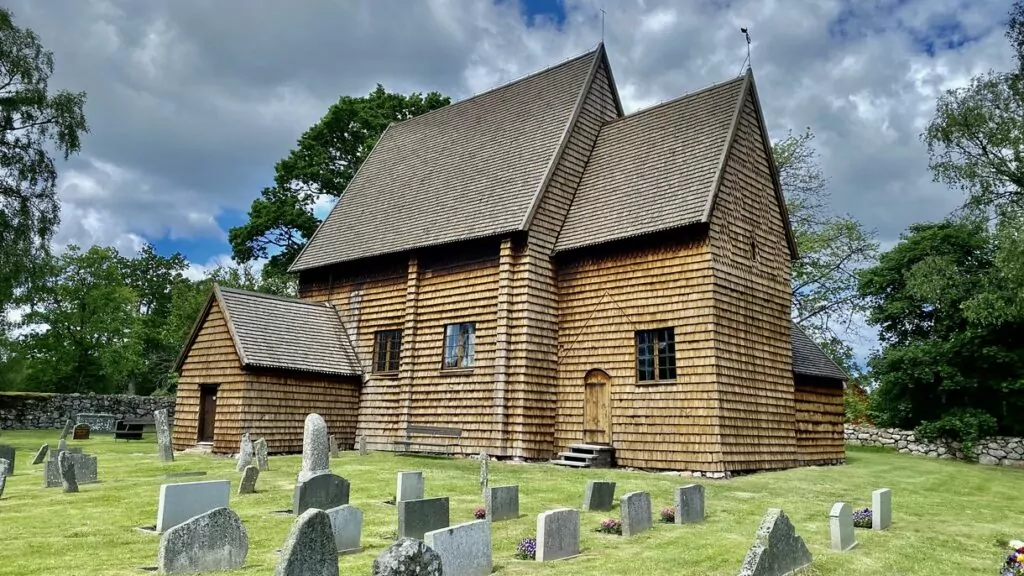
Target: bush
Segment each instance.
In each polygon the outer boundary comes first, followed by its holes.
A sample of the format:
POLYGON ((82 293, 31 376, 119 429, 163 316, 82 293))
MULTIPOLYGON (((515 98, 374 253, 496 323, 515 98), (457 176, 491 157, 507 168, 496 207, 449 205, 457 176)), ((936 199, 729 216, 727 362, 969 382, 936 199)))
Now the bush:
POLYGON ((847 387, 844 391, 845 422, 859 425, 864 424, 873 424, 873 420, 870 413, 871 403, 871 399, 868 393, 860 385, 852 381, 847 383, 847 387))
POLYGON ((536 556, 536 538, 528 537, 521 540, 517 547, 517 550, 515 556, 517 559, 528 560, 534 560, 536 556))
POLYGON ((621 535, 622 533, 621 521, 614 518, 610 518, 601 522, 600 526, 596 530, 597 532, 610 534, 621 535))
POLYGON ((925 439, 932 441, 945 439, 961 442, 965 455, 973 452, 974 446, 977 442, 996 433, 998 429, 998 423, 994 417, 981 410, 966 408, 958 408, 947 413, 938 420, 922 423, 915 429, 915 433, 925 439))
POLYGON ((666 523, 675 523, 675 507, 668 507, 661 510, 660 515, 661 522, 666 523))

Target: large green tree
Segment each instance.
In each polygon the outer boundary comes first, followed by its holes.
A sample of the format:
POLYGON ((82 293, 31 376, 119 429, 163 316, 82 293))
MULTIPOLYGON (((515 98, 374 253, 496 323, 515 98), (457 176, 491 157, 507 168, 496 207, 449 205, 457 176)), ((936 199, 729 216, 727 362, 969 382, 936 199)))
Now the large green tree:
POLYGON ((269 273, 283 274, 321 222, 314 214, 314 206, 320 198, 338 198, 389 123, 405 120, 449 104, 451 99, 437 92, 404 94, 387 92, 379 83, 366 97, 343 96, 329 108, 324 117, 310 128, 299 138, 297 147, 276 164, 274 185, 263 189, 260 196, 251 205, 248 222, 229 231, 229 240, 235 260, 243 264, 266 258, 269 273))
POLYGON ((55 191, 57 172, 51 148, 66 159, 80 150, 80 135, 88 130, 83 110, 86 98, 85 92, 51 91, 48 82, 54 68, 53 54, 44 48, 33 31, 15 25, 13 15, 8 9, 0 7, 0 247, 0 324, 16 292, 33 277, 31 268, 48 253, 50 240, 59 222, 59 206, 55 191))

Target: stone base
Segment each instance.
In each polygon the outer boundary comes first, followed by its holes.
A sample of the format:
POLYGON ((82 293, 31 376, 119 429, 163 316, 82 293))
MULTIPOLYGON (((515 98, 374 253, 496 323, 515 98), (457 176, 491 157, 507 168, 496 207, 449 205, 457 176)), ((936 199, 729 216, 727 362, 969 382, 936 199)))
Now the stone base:
POLYGON ((141 533, 154 535, 158 535, 160 534, 156 529, 155 525, 136 527, 135 530, 141 533))

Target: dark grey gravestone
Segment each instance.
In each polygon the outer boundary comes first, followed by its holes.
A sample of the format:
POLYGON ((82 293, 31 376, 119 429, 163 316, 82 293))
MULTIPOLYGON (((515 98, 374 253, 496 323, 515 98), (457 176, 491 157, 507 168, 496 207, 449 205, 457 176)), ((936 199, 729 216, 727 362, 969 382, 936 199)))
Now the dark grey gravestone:
POLYGON ((256 460, 256 464, 260 471, 269 471, 268 446, 266 440, 263 438, 259 438, 253 442, 253 446, 256 460))
POLYGON ((880 531, 888 529, 891 523, 892 509, 892 495, 891 490, 887 488, 876 490, 872 493, 872 530, 880 531))
POLYGON ((339 554, 343 554, 358 551, 360 547, 361 531, 363 520, 363 512, 351 505, 343 505, 338 507, 326 510, 331 522, 335 543, 339 554))
POLYGON ((478 520, 426 533, 423 542, 441 557, 444 575, 477 576, 490 576, 493 566, 491 528, 487 520, 478 520))
POLYGON ((157 565, 159 572, 169 574, 192 574, 200 572, 230 570, 243 567, 248 551, 248 540, 247 533, 238 515, 227 507, 221 507, 193 517, 165 531, 161 536, 158 553, 157 565))
POLYGON ((627 537, 636 535, 649 529, 653 526, 652 504, 650 494, 646 492, 632 492, 623 495, 620 501, 620 507, 622 535, 627 537))
POLYGON ((306 417, 304 425, 303 442, 301 466, 297 481, 301 483, 313 476, 329 472, 329 443, 327 426, 323 417, 316 413, 311 413, 306 417))
POLYGON ((537 561, 549 561, 572 557, 580 554, 580 516, 577 510, 567 508, 547 511, 538 515, 536 531, 536 546, 535 557, 537 561))
POLYGON ((609 481, 602 481, 590 480, 586 486, 582 510, 587 511, 609 511, 613 508, 616 483, 609 481))
POLYGON ((310 508, 317 508, 321 510, 325 510, 349 503, 350 483, 345 478, 329 473, 324 473, 312 477, 303 482, 298 482, 294 488, 292 513, 296 515, 300 515, 310 508))
POLYGON ((704 521, 705 517, 705 491, 703 485, 695 484, 689 485, 677 488, 675 496, 675 524, 683 524, 700 523, 704 521))
POLYGON ((60 455, 67 455, 74 467, 77 484, 93 483, 98 481, 97 457, 93 455, 81 454, 68 451, 59 453, 57 460, 48 460, 45 464, 43 478, 43 488, 62 487, 62 480, 59 462, 60 455))
POLYGON ((845 552, 855 547, 857 543, 855 537, 852 508, 846 503, 839 502, 834 504, 830 512, 830 525, 831 547, 833 551, 845 552))
POLYGON ((31 464, 36 465, 43 463, 49 450, 49 444, 43 444, 39 449, 36 454, 31 464))
POLYGON ((64 440, 70 434, 74 427, 75 423, 72 419, 67 419, 60 436, 60 440, 64 440))
POLYGON ((162 462, 174 462, 174 455, 172 443, 170 422, 167 409, 154 410, 154 420, 155 424, 158 449, 158 456, 162 462))
POLYGON ((238 494, 251 494, 256 492, 255 487, 260 472, 258 467, 254 465, 251 465, 246 467, 242 474, 238 490, 238 494))
POLYGON ((398 509, 398 538, 413 538, 422 540, 426 532, 449 527, 449 498, 445 497, 395 502, 398 509))
POLYGON ((511 486, 487 487, 485 494, 485 506, 487 515, 487 519, 493 522, 511 519, 518 519, 519 515, 518 485, 509 485, 511 486))
POLYGON ((792 524, 781 509, 769 509, 764 518, 757 532, 754 543, 748 552, 738 576, 781 576, 793 574, 811 564, 812 557, 801 537, 797 535, 792 524))
POLYGON ((75 464, 73 460, 73 455, 66 453, 62 453, 58 458, 58 464, 60 472, 62 489, 66 493, 75 493, 79 491, 78 485, 75 474, 75 464))
POLYGON ((326 512, 320 509, 310 509, 301 514, 294 522, 289 535, 283 547, 275 572, 275 576, 339 576, 338 555, 330 520, 326 512))
POLYGON ((250 434, 247 432, 242 434, 236 468, 237 472, 241 472, 251 465, 254 458, 254 449, 250 434))
POLYGON ((15 471, 16 467, 16 451, 14 447, 9 445, 0 445, 0 458, 7 459, 10 463, 10 470, 9 475, 13 475, 15 471))
POLYGON ((374 561, 372 567, 372 576, 440 576, 444 574, 442 567, 442 560, 439 554, 428 546, 421 540, 409 538, 400 538, 380 554, 374 561))

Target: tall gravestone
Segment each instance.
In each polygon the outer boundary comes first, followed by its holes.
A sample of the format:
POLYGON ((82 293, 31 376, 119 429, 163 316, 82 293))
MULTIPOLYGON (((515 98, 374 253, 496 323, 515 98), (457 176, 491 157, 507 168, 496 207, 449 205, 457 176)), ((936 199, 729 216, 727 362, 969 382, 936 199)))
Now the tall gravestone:
POLYGON ((480 462, 480 467, 479 484, 482 493, 485 493, 489 483, 489 454, 484 450, 479 456, 480 462))
POLYGON ((360 456, 365 456, 368 454, 366 437, 364 434, 360 434, 358 440, 358 448, 360 456))
POLYGON ((623 495, 620 501, 622 536, 633 536, 649 529, 653 526, 653 515, 650 494, 646 492, 633 492, 623 495))
POLYGON ((275 572, 275 576, 338 576, 338 554, 330 520, 326 512, 320 509, 309 509, 296 518, 282 550, 275 572))
POLYGON ((238 515, 227 507, 220 507, 193 517, 169 529, 161 535, 156 568, 163 574, 192 574, 210 571, 225 571, 243 567, 248 551, 248 540, 247 533, 238 515))
POLYGON ((424 480, 422 471, 406 471, 397 473, 396 498, 396 502, 410 500, 418 500, 424 498, 424 480))
POLYGON ((583 511, 609 511, 613 508, 616 483, 609 481, 605 481, 589 480, 586 485, 583 504, 583 511))
POLYGON ((535 560, 543 562, 572 557, 580 554, 580 516, 577 510, 565 508, 547 511, 538 515, 536 530, 536 543, 535 560))
POLYGON ((329 434, 329 458, 337 458, 339 455, 339 449, 337 440, 335 436, 329 434))
POLYGON ((240 472, 244 471, 247 467, 251 465, 254 457, 254 447, 249 433, 245 431, 242 435, 240 442, 238 458, 236 466, 236 470, 240 472))
POLYGON ((781 509, 769 509, 764 518, 756 534, 754 543, 744 560, 738 576, 782 576, 796 572, 811 564, 812 557, 801 537, 796 534, 795 528, 781 509))
POLYGON ((253 444, 257 466, 260 471, 269 471, 268 445, 265 439, 261 437, 254 441, 253 444))
POLYGON ((10 467, 10 463, 7 459, 0 458, 0 496, 1 498, 5 487, 7 478, 9 474, 10 467))
POLYGON ((165 462, 173 462, 174 458, 169 417, 166 408, 154 411, 154 419, 156 430, 158 453, 160 461, 165 462))
POLYGON ((675 496, 675 524, 683 524, 700 523, 704 521, 705 517, 705 491, 703 485, 695 484, 689 485, 677 488, 675 496))
POLYGON ((436 552, 441 558, 443 576, 490 576, 493 568, 492 546, 490 526, 487 520, 478 520, 428 532, 424 536, 424 543, 436 552))
POLYGON ((857 543, 855 537, 852 508, 846 503, 839 502, 834 504, 830 512, 830 525, 831 547, 834 551, 844 552, 854 547, 857 543))
POLYGON ((73 458, 71 454, 64 452, 59 455, 58 460, 58 464, 61 478, 62 488, 65 493, 77 493, 79 489, 75 474, 75 468, 73 458))
POLYGON ((10 465, 10 470, 9 474, 12 475, 15 473, 16 463, 16 451, 14 447, 9 445, 0 445, 0 458, 2 458, 9 461, 10 465))
POLYGON ((72 431, 75 423, 72 419, 67 419, 60 435, 59 440, 65 440, 72 431))
POLYGON ((887 488, 876 490, 872 493, 872 530, 880 531, 888 529, 891 523, 892 509, 892 495, 891 490, 887 488))
POLYGON ((254 465, 248 465, 243 472, 239 483, 238 494, 251 494, 256 492, 256 485, 260 472, 258 467, 254 465))
POLYGON ((322 416, 316 413, 312 413, 306 416, 304 426, 301 468, 298 477, 298 482, 302 482, 316 475, 329 472, 329 446, 328 431, 326 423, 322 416))

